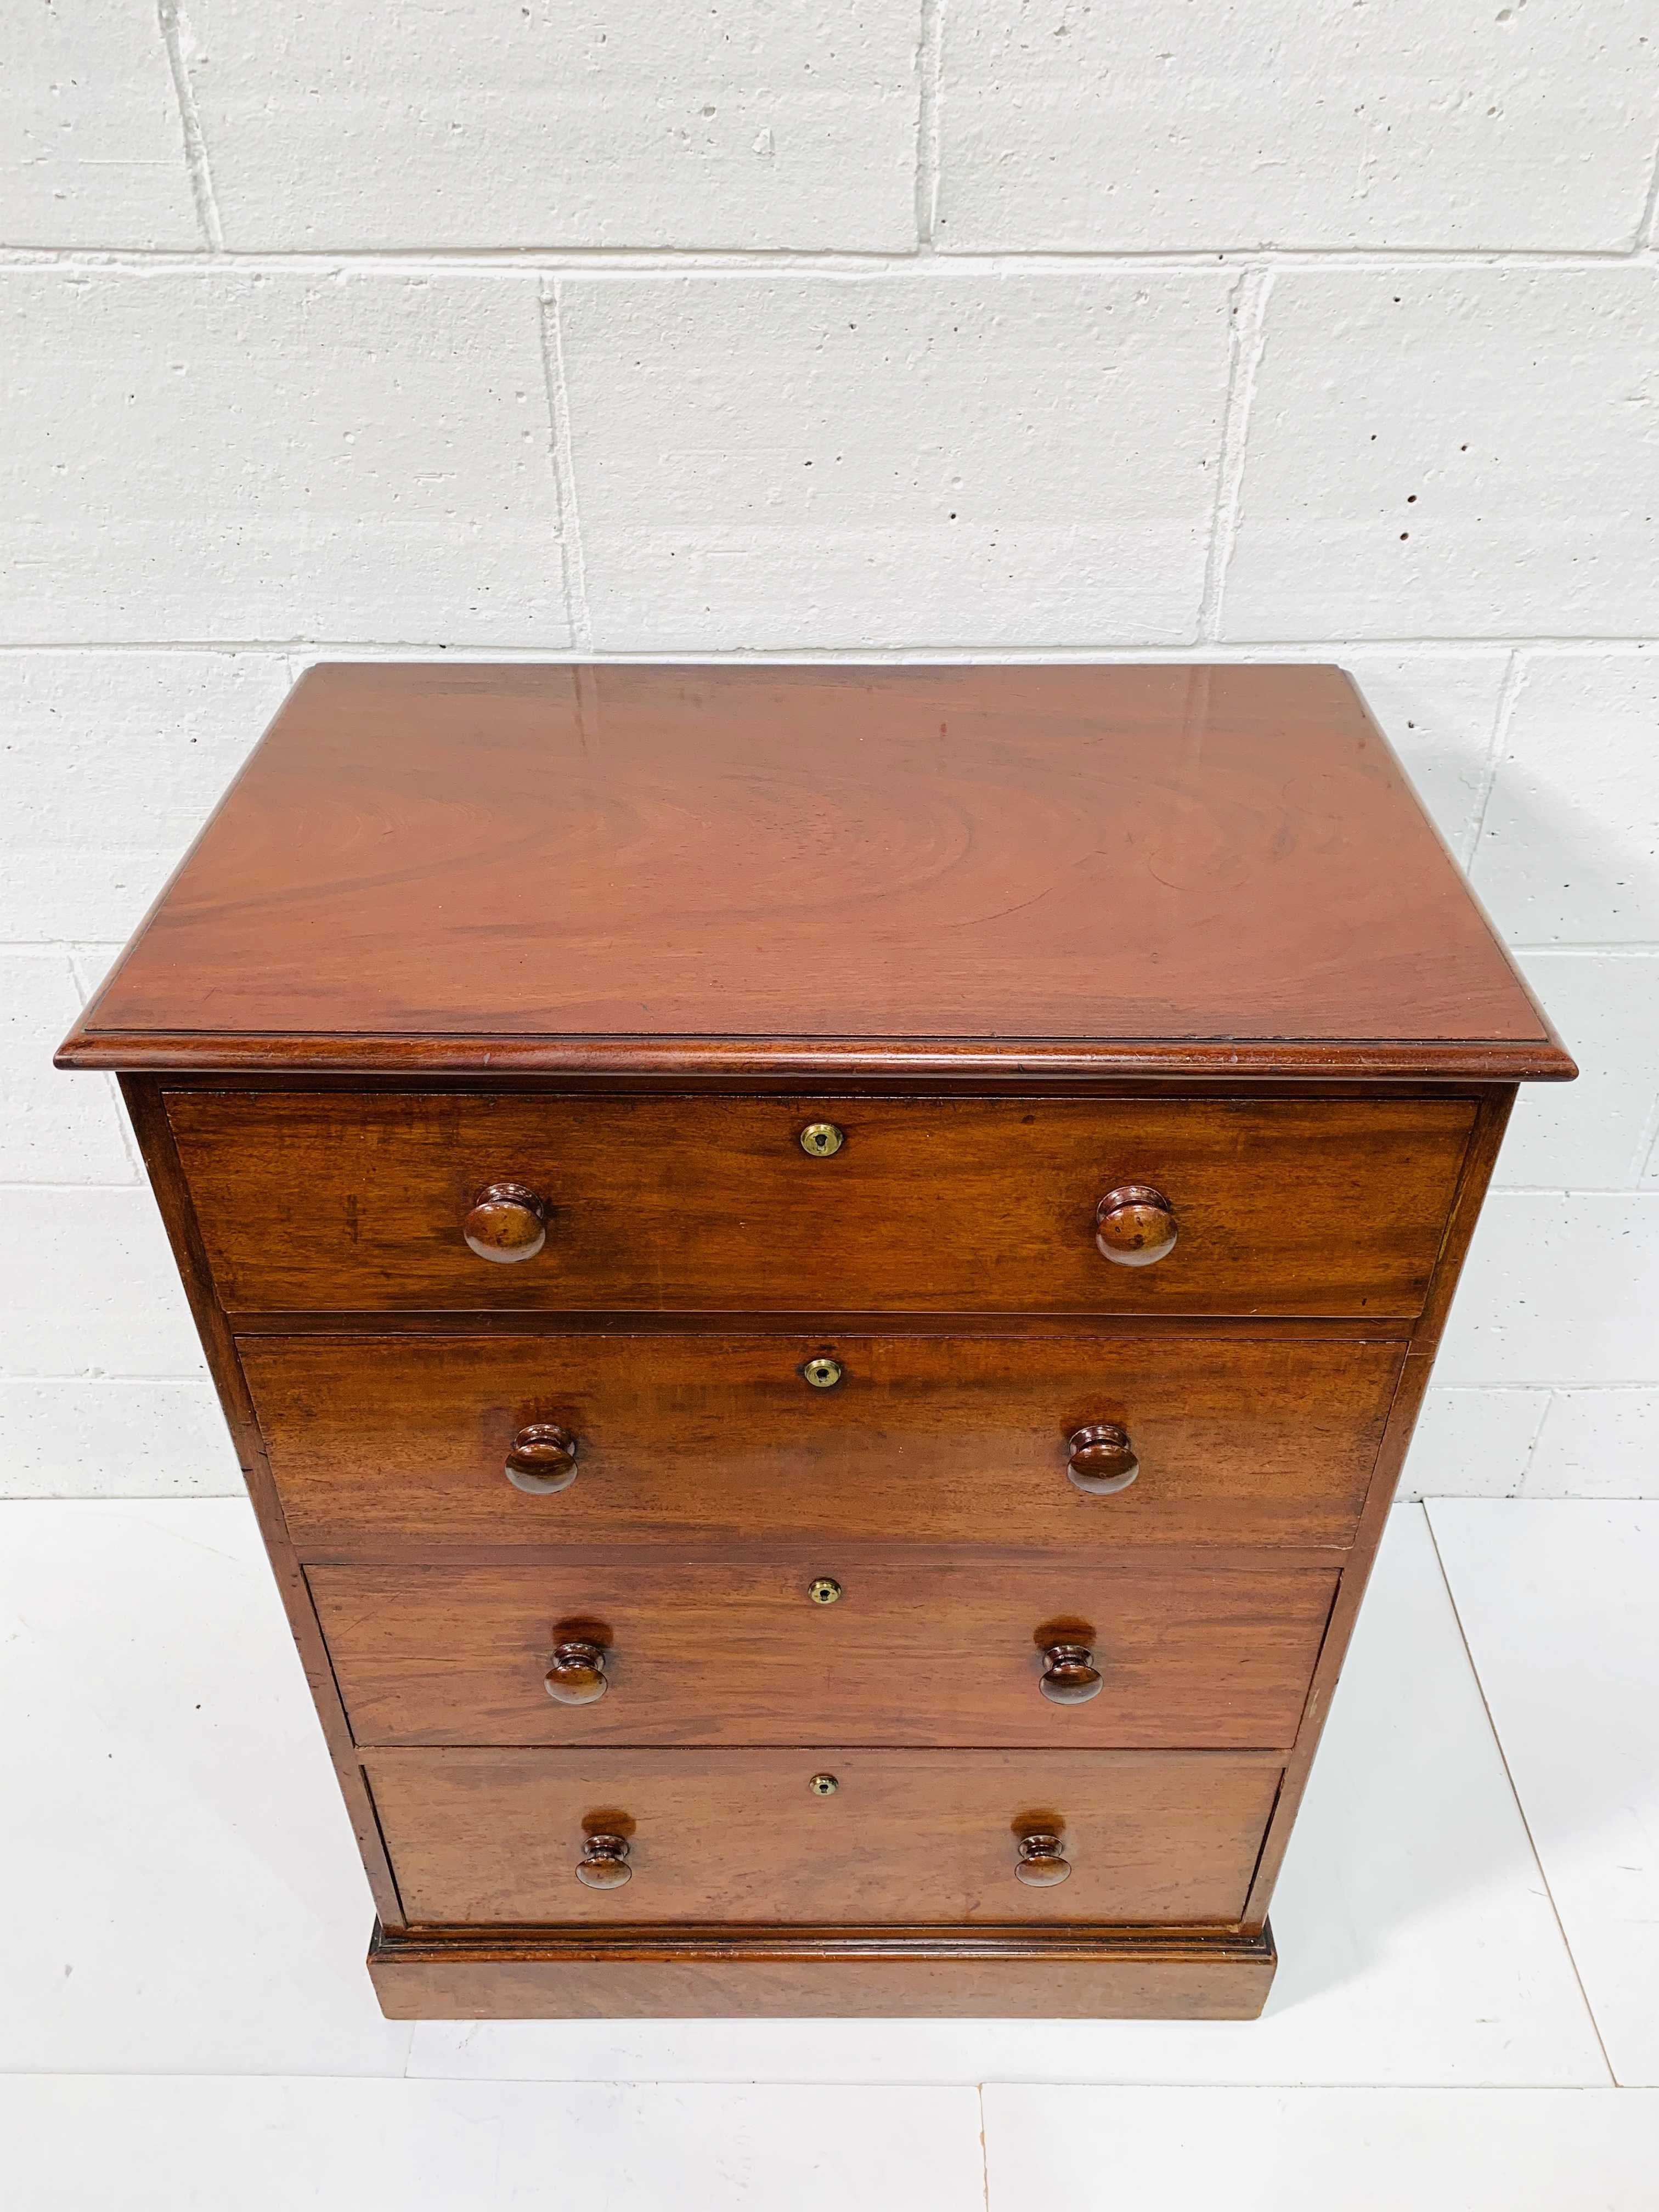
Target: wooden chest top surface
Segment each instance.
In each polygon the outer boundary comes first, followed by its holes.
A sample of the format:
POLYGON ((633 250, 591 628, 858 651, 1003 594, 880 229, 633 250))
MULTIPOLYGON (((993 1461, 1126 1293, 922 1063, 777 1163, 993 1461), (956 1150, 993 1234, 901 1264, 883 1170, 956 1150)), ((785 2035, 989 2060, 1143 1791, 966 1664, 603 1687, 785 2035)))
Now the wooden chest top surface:
POLYGON ((1486 924, 1349 679, 1328 666, 789 667, 332 665, 303 678, 61 1056, 67 1065, 166 1066, 809 1073, 930 1066, 1107 1073, 1568 1076, 1573 1069, 1486 924))

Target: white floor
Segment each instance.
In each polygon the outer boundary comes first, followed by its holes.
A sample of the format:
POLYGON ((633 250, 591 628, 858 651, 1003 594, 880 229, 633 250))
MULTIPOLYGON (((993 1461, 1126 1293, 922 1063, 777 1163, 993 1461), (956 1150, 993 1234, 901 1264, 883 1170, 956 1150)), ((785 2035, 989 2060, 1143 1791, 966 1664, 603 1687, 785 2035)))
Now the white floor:
POLYGON ((380 2020, 361 1964, 370 1906, 247 1509, 229 1500, 0 1504, 0 2199, 9 2212, 464 2211, 604 2205, 611 2212, 860 2206, 861 2212, 1033 2212, 1060 2199, 1084 2212, 1279 2211, 1650 2212, 1659 2204, 1659 1506, 1454 1501, 1396 1510, 1273 1914, 1282 1966, 1261 2023, 576 2022, 394 2027, 380 2020))

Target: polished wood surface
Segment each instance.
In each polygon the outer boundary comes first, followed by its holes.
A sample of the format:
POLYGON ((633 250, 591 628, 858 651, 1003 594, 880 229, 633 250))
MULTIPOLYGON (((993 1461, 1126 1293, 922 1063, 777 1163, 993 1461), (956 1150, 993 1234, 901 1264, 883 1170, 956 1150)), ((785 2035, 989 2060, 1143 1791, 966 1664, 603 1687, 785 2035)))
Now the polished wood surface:
MULTIPOLYGON (((517 1430, 504 1455, 502 1471, 507 1481, 525 1494, 541 1497, 559 1493, 573 1484, 578 1473, 579 1440, 571 1431, 554 1423, 530 1422, 517 1430)), ((400 1406, 395 1411, 400 1426, 407 1421, 407 1409, 400 1406)))
POLYGON ((464 1241, 473 1255, 494 1263, 512 1264, 532 1259, 544 1248, 549 1207, 538 1194, 520 1183, 507 1182, 487 1185, 478 1192, 460 1223, 464 1241))
POLYGON ((1077 1551, 1142 1544, 1343 1546, 1352 1540, 1404 1354, 1403 1343, 1182 1337, 641 1334, 242 1337, 238 1346, 290 1533, 307 1553, 380 1546, 597 1547, 818 1537, 846 1542, 932 1542, 1077 1551), (1093 1422, 1131 1438, 1137 1473, 1116 1494, 1087 1495, 1089 1483, 1119 1481, 1124 1456, 1113 1444, 1076 1443, 1093 1422), (519 1437, 545 1431, 544 1494, 533 1474, 507 1474, 519 1437), (829 1351, 842 1378, 826 1390, 809 1388, 803 1370, 829 1351))
POLYGON ((647 1554, 616 1566, 560 1564, 532 1567, 313 1567, 308 1577, 357 1744, 772 1745, 820 1741, 885 1745, 1276 1747, 1293 1743, 1338 1578, 1332 1565, 1270 1554, 1170 1555, 1146 1548, 1127 1559, 976 1559, 957 1553, 850 1565, 828 1548, 789 1563, 705 1554, 678 1561, 647 1554), (604 1648, 608 1688, 601 1702, 571 1707, 550 1699, 544 1683, 556 1645, 580 1637, 604 1648), (1085 1648, 1103 1686, 1086 1704, 1057 1705, 1043 1693, 1045 1653, 1057 1644, 1085 1648), (840 1583, 836 1601, 815 1605, 808 1592, 818 1577, 840 1583))
POLYGON ((391 2015, 794 2014, 1254 2016, 1273 1972, 1265 1915, 1517 1079, 1574 1072, 1427 826, 1352 687, 1332 669, 327 669, 307 680, 59 1058, 118 1069, 380 1911, 370 1969, 391 2015))
POLYGON ((1097 1204, 1095 1229, 1097 1247, 1105 1259, 1118 1265, 1136 1267, 1154 1265, 1171 1254, 1178 1240, 1178 1223, 1174 1208, 1162 1193, 1148 1186, 1130 1185, 1108 1192, 1097 1204))
POLYGON ((1475 1109, 1468 1099, 1386 1098, 1367 1101, 941 1099, 834 1101, 848 1140, 831 1158, 803 1154, 798 1134, 830 1102, 786 1098, 530 1098, 514 1095, 238 1093, 172 1092, 168 1107, 222 1304, 233 1310, 398 1309, 813 1310, 1413 1316, 1422 1305, 1475 1109), (1154 1266, 1112 1266, 1096 1243, 1097 1200, 1139 1174, 1155 1177, 1182 1222, 1179 1243, 1154 1266), (462 1230, 478 1191, 509 1179, 531 1187, 551 1208, 546 1247, 520 1265, 493 1266, 471 1251, 462 1230))
POLYGON ((375 1931, 367 1962, 382 2010, 391 2019, 816 2017, 1254 2020, 1261 2014, 1276 1970, 1276 1951, 1268 1929, 1247 1936, 1228 1928, 1126 1928, 1097 1923, 961 1927, 734 1923, 612 1927, 594 1923, 583 1926, 375 1931))
POLYGON ((1089 1702, 1102 1693, 1106 1679, 1096 1664, 1093 1643, 1078 1638, 1049 1641, 1040 1650, 1041 1671, 1037 1685, 1040 1693, 1050 1702, 1064 1705, 1073 1705, 1089 1702))
POLYGON ((975 668, 448 667, 379 665, 319 667, 304 678, 67 1049, 74 1064, 236 1065, 238 1039, 308 1065, 307 1040, 348 1040, 355 1065, 401 1066, 433 1038, 450 1041, 450 1064, 489 1069, 503 1039, 532 1047, 529 1063, 557 1069, 593 1041, 678 1040, 688 1067, 719 1065, 720 1042, 882 1040, 894 1060, 930 1040, 994 1040, 1003 1054, 1040 1041, 1181 1044, 1221 1073, 1234 1041, 1317 1042, 1329 1073, 1370 1067, 1370 1045, 1401 1040, 1443 1072, 1565 1074, 1568 1062, 1486 926, 1347 678, 1329 666, 975 668))
POLYGON ((592 1705, 606 1695, 611 1686, 607 1668, 607 1641, 587 1636, 556 1639, 543 1684, 548 1694, 557 1704, 577 1705, 592 1705))
POLYGON ((812 1748, 545 1753, 371 1751, 364 1760, 407 1911, 415 1923, 736 1920, 975 1923, 1045 1919, 1147 1924, 1231 1922, 1241 1911, 1280 1774, 1271 1758, 1030 1751, 910 1751, 812 1748), (1046 1829, 1063 1839, 1071 1874, 1063 1885, 1037 1886, 1019 1880, 1021 1838, 1046 1829), (589 1838, 609 1832, 626 1841, 629 1881, 594 1890, 578 1874, 589 1838), (808 1790, 809 1777, 833 1769, 840 1787, 826 1797, 808 1790))
POLYGON ((1067 1477, 1072 1485, 1086 1494, 1102 1496, 1116 1495, 1139 1480, 1139 1459, 1128 1431, 1121 1423, 1093 1423, 1076 1431, 1067 1441, 1067 1477))

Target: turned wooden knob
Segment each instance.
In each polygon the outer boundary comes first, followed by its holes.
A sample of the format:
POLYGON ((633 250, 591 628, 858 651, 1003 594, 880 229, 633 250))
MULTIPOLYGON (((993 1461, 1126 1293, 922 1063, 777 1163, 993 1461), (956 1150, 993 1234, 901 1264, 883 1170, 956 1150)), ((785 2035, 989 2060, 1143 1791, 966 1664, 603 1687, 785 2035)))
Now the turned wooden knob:
POLYGON ((1046 1647, 1042 1654, 1043 1670, 1039 1685, 1042 1695, 1051 1701, 1066 1705, 1081 1704, 1097 1695, 1103 1686, 1103 1677, 1094 1666, 1092 1649, 1081 1644, 1057 1643, 1046 1647))
POLYGON ((1114 1189, 1100 1200, 1096 1212, 1096 1243, 1103 1256, 1116 1264, 1130 1267, 1146 1267, 1165 1257, 1175 1247, 1178 1234, 1173 1208, 1160 1193, 1148 1186, 1131 1185, 1114 1189))
POLYGON ((1068 1443, 1067 1477, 1077 1488, 1093 1495, 1110 1495, 1126 1489, 1135 1481, 1139 1466, 1127 1431, 1118 1424, 1104 1423, 1084 1426, 1072 1435, 1068 1443))
POLYGON ((534 1423, 519 1431, 504 1463, 507 1478, 517 1488, 529 1494, 544 1495, 562 1491, 574 1481, 577 1472, 577 1441, 569 1432, 556 1425, 534 1423))
POLYGON ((628 1839, 614 1834, 602 1833, 590 1836, 585 1839, 581 1857, 574 1869, 576 1879, 585 1886, 594 1889, 611 1889, 623 1887, 631 1878, 633 1870, 629 1863, 629 1846, 628 1839))
POLYGON ((558 1643, 544 1679, 547 1692, 556 1703, 580 1706, 597 1702, 605 1695, 610 1686, 605 1672, 606 1657, 604 1647, 593 1640, 577 1639, 558 1643))
POLYGON ((550 1208, 532 1189, 514 1182, 489 1184, 479 1192, 462 1225, 468 1249, 482 1259, 501 1263, 514 1263, 532 1258, 544 1248, 550 1208))
POLYGON ((1073 1869, 1061 1852, 1060 1837, 1052 1832, 1033 1831, 1020 1838, 1015 1874, 1020 1883, 1032 1887, 1054 1887, 1067 1880, 1073 1869))

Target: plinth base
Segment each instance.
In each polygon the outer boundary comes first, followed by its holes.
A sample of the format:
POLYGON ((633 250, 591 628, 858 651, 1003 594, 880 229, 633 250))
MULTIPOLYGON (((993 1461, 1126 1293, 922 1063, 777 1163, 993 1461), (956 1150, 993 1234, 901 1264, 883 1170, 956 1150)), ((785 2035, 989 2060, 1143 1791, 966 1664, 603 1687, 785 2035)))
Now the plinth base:
POLYGON ((786 2017, 973 2017, 1253 2019, 1261 2013, 1277 1963, 1270 1928, 1252 1937, 1225 1929, 696 1926, 375 1930, 367 1961, 385 2015, 397 2019, 786 2017))

